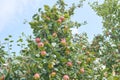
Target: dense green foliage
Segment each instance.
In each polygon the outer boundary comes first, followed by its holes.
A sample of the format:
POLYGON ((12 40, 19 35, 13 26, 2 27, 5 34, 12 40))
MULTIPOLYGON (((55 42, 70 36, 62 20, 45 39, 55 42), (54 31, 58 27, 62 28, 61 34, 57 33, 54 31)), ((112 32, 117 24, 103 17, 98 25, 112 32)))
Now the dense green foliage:
MULTIPOLYGON (((94 2, 91 6, 96 12, 97 14, 103 18, 103 34, 100 34, 94 37, 92 42, 90 44, 89 42, 86 33, 72 35, 71 30, 71 28, 75 28, 75 27, 79 28, 81 26, 86 23, 80 23, 72 21, 71 18, 74 14, 75 9, 80 8, 83 4, 84 0, 78 1, 78 5, 73 3, 71 7, 62 0, 58 0, 56 4, 51 7, 48 5, 44 5, 44 11, 40 8, 37 13, 33 16, 33 20, 29 23, 33 32, 34 38, 30 36, 26 39, 28 43, 29 44, 25 45, 24 41, 25 40, 20 37, 17 42, 17 45, 21 47, 21 49, 20 54, 16 56, 16 52, 10 52, 13 40, 11 40, 11 36, 5 39, 6 43, 8 46, 9 52, 5 52, 3 48, 5 47, 2 45, 0 45, 0 77, 1 75, 0 80, 54 80, 106 80, 120 80, 120 32, 120 4, 119 0, 105 0, 103 4, 98 4, 98 2, 94 2)), ((21 35, 26 37, 25 34, 21 35)))

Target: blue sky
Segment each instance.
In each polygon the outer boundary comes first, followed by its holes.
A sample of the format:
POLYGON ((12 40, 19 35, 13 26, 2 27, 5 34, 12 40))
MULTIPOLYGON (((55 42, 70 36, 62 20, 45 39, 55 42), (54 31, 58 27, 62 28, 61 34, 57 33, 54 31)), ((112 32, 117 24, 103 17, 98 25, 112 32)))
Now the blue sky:
MULTIPOLYGON (((5 37, 7 37, 9 35, 13 35, 13 39, 16 40, 21 33, 23 32, 27 35, 31 35, 32 34, 32 30, 30 28, 29 24, 23 24, 23 23, 26 19, 28 22, 33 19, 31 18, 33 14, 37 12, 38 8, 43 7, 44 4, 46 4, 50 5, 55 4, 53 3, 57 1, 55 0, 8 0, 10 1, 6 0, 0 0, 0 41, 3 41, 5 37)), ((96 14, 90 7, 87 3, 89 2, 87 1, 92 2, 97 0, 86 0, 86 2, 84 4, 83 8, 78 9, 75 11, 75 15, 71 18, 74 20, 80 22, 87 21, 88 24, 80 27, 78 30, 74 29, 73 28, 73 33, 77 32, 81 33, 83 32, 87 32, 88 34, 89 40, 91 41, 94 36, 94 35, 98 34, 102 32, 102 22, 101 24, 102 19, 96 15, 96 14)), ((71 0, 65 0, 68 4, 72 2, 76 2, 77 1, 71 0)), ((99 0, 99 2, 101 2, 104 0, 99 0)))

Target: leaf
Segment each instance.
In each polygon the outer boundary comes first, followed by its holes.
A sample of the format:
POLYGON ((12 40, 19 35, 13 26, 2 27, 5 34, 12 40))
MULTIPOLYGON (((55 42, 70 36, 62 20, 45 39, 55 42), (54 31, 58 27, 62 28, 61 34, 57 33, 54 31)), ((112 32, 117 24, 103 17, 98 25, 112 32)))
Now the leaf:
POLYGON ((12 40, 10 40, 10 43, 15 42, 12 40))
POLYGON ((110 80, 120 80, 120 76, 111 76, 107 79, 110 80))
POLYGON ((38 14, 34 14, 32 18, 34 18, 32 19, 36 18, 37 15, 38 17, 38 14))
POLYGON ((6 41, 7 41, 10 39, 8 38, 3 39, 6 41))
POLYGON ((44 5, 44 7, 45 11, 51 10, 50 9, 50 7, 48 5, 44 5))
POLYGON ((41 8, 39 8, 38 11, 39 13, 41 10, 41 8))
POLYGON ((11 35, 7 36, 10 38, 13 36, 11 35))

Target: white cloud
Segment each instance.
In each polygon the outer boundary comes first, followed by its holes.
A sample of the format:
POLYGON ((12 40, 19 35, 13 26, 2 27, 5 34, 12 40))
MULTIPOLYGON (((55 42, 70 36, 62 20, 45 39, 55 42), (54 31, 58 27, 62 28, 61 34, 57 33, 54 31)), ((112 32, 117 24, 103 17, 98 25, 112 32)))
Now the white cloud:
POLYGON ((3 1, 0 1, 1 2, 0 5, 0 32, 6 27, 7 23, 9 23, 10 20, 17 14, 23 14, 24 11, 26 7, 31 6, 35 7, 36 6, 41 2, 41 0, 8 0, 10 1, 6 0, 1 0, 3 1), (35 4, 36 2, 36 5, 35 4))
POLYGON ((14 12, 15 6, 15 2, 13 1, 7 2, 9 1, 5 0, 1 3, 0 10, 1 10, 0 17, 0 31, 5 27, 3 26, 7 23, 5 22, 9 22, 8 21, 13 14, 14 12))

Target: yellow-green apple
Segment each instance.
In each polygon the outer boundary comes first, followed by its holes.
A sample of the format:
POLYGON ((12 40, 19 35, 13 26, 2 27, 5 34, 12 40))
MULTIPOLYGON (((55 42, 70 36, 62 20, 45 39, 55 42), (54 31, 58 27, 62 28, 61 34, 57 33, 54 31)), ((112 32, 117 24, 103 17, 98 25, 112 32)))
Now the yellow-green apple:
POLYGON ((70 54, 70 50, 66 49, 65 53, 68 54, 70 54))
POLYGON ((55 31, 52 35, 53 37, 57 37, 57 33, 55 31))
POLYGON ((49 69, 51 69, 55 66, 51 63, 49 63, 48 66, 49 69))
POLYGON ((51 75, 51 77, 55 77, 56 76, 56 72, 52 72, 51 75))
POLYGON ((80 73, 84 73, 84 68, 81 68, 80 71, 80 73))
POLYGON ((0 80, 5 80, 5 76, 3 74, 0 78, 0 80))

